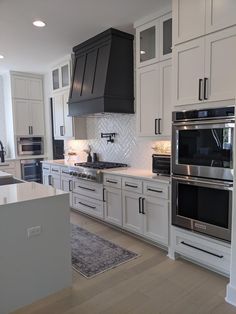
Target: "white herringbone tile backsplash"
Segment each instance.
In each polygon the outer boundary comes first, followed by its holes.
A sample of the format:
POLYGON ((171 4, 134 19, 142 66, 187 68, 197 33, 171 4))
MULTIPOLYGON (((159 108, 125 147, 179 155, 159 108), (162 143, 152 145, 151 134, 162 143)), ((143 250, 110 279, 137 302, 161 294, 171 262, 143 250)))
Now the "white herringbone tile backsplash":
POLYGON ((141 138, 136 136, 136 115, 120 114, 113 114, 109 115, 105 115, 101 117, 92 117, 87 118, 87 133, 89 141, 66 141, 65 146, 66 150, 71 149, 76 151, 80 160, 82 161, 86 159, 86 154, 82 151, 89 145, 92 147, 92 152, 96 152, 101 160, 116 162, 126 163, 130 166, 140 168, 151 169, 152 157, 153 151, 152 147, 159 143, 155 141, 150 141, 150 139, 141 138), (101 138, 101 132, 106 133, 116 133, 114 143, 107 143, 107 140, 101 138))

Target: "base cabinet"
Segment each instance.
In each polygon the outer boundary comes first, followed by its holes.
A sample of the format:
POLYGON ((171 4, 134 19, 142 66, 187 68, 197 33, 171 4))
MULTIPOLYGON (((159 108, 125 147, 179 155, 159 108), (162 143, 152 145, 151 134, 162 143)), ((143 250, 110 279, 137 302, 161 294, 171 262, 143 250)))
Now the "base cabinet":
POLYGON ((120 189, 118 189, 110 187, 106 187, 105 189, 104 187, 104 218, 106 221, 119 226, 122 226, 122 194, 120 189))
POLYGON ((141 213, 141 209, 140 204, 142 195, 131 192, 123 191, 123 228, 136 233, 141 234, 143 233, 143 214, 141 213))
POLYGON ((65 177, 61 177, 61 189, 66 192, 70 193, 70 206, 72 206, 72 198, 73 184, 73 180, 69 178, 65 177))
POLYGON ((93 216, 99 218, 103 219, 104 218, 103 211, 103 201, 89 198, 85 196, 73 193, 73 205, 72 207, 76 210, 78 210, 85 213, 93 216))

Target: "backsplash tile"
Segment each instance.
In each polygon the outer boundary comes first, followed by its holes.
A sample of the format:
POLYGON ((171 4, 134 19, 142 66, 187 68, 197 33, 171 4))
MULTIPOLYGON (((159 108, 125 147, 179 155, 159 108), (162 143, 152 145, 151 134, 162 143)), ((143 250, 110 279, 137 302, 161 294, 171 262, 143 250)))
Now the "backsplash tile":
POLYGON ((150 139, 142 138, 136 136, 136 115, 114 114, 109 115, 105 115, 101 117, 92 117, 87 118, 87 132, 89 140, 85 141, 66 141, 65 146, 66 150, 73 150, 77 152, 79 160, 82 161, 86 160, 86 154, 82 151, 90 145, 92 149, 92 152, 96 152, 101 160, 116 162, 126 163, 130 166, 140 168, 151 169, 152 159, 151 157, 154 152, 153 147, 162 147, 162 153, 163 151, 163 146, 159 144, 163 142, 151 141, 150 139), (116 133, 114 143, 107 143, 106 139, 101 137, 101 132, 106 133, 116 133))

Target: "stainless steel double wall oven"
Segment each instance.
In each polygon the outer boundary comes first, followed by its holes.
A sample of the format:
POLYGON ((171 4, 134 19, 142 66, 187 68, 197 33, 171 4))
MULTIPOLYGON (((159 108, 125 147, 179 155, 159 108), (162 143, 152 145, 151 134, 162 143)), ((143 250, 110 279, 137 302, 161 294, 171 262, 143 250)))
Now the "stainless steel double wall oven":
POLYGON ((199 110, 176 112, 173 113, 172 137, 172 224, 181 227, 207 234, 214 237, 229 241, 231 240, 232 195, 233 189, 233 152, 234 140, 235 112, 234 107, 227 107, 225 108, 199 110))

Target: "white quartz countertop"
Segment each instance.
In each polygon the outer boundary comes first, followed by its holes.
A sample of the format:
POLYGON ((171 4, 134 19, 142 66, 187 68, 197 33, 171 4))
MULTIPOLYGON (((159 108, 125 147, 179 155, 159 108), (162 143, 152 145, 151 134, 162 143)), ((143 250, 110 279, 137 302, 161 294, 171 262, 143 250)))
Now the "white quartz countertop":
POLYGON ((7 172, 0 171, 0 179, 11 178, 14 176, 11 174, 5 173, 7 172))
POLYGON ((170 177, 166 176, 162 176, 152 173, 152 171, 146 169, 142 169, 130 167, 126 168, 120 168, 103 170, 104 175, 105 174, 109 174, 122 176, 133 177, 143 179, 150 180, 158 182, 158 181, 161 182, 170 183, 170 177))
POLYGON ((42 161, 42 163, 49 164, 57 165, 62 166, 67 166, 69 167, 74 166, 75 161, 74 163, 74 161, 72 162, 67 161, 63 159, 59 159, 61 160, 46 160, 42 161))
POLYGON ((22 183, 7 185, 0 186, 0 205, 4 205, 9 204, 21 202, 50 197, 63 194, 67 194, 67 193, 60 190, 58 190, 50 186, 46 186, 38 183, 32 182, 24 182, 26 183, 22 183))

